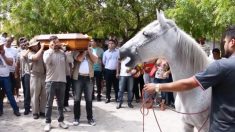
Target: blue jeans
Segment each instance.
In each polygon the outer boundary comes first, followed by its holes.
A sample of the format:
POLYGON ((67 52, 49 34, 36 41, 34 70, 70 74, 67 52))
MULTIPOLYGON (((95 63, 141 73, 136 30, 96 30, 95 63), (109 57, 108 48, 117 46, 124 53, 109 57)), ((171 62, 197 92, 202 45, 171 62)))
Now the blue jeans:
MULTIPOLYGON (((12 92, 11 84, 10 79, 10 77, 0 77, 0 84, 2 88, 1 92, 2 92, 4 91, 7 96, 8 99, 13 109, 13 111, 19 111, 19 109, 16 102, 12 92)), ((4 112, 3 111, 3 99, 1 95, 0 104, 0 111, 4 112)))
POLYGON ((74 84, 74 114, 74 118, 79 120, 80 119, 81 109, 80 111, 81 105, 80 105, 82 94, 83 91, 84 93, 85 100, 86 102, 86 106, 87 118, 88 120, 93 119, 92 108, 92 96, 93 88, 92 81, 89 76, 80 76, 79 74, 78 79, 79 80, 72 80, 74 81, 73 85, 74 84))
POLYGON ((133 88, 134 80, 132 76, 120 76, 119 81, 119 86, 118 99, 120 102, 121 104, 123 101, 123 94, 125 90, 126 86, 127 87, 128 93, 128 103, 131 103, 132 102, 133 92, 133 88))

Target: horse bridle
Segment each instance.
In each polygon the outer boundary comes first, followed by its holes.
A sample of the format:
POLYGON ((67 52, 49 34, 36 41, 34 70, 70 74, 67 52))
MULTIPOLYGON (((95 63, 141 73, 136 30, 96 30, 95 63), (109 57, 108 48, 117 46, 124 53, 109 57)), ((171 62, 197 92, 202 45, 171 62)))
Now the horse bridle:
POLYGON ((155 35, 153 36, 154 35, 148 36, 144 30, 143 35, 147 37, 151 37, 152 38, 148 39, 141 44, 138 44, 138 43, 132 47, 136 48, 135 49, 135 55, 137 55, 140 59, 142 62, 142 59, 140 55, 139 56, 139 52, 138 49, 143 46, 147 44, 148 43, 149 43, 154 40, 160 37, 166 33, 170 30, 173 29, 177 30, 178 29, 174 26, 171 26, 171 27, 159 34, 155 33, 157 34, 153 34, 155 35))

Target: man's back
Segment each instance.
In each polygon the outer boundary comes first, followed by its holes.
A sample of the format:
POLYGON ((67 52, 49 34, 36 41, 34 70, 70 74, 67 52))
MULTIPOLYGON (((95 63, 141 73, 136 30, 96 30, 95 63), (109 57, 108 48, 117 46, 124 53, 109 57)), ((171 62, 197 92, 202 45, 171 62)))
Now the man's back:
MULTIPOLYGON (((235 75, 235 56, 232 56, 228 59, 222 59, 217 61, 218 69, 221 73, 220 78, 215 86, 212 86, 212 111, 211 115, 212 121, 211 130, 216 130, 221 129, 221 131, 228 131, 230 132, 235 131, 235 111, 234 113, 235 107, 235 79, 234 81, 235 75)), ((218 80, 213 80, 216 81, 218 80)))
POLYGON ((216 61, 209 65, 209 67, 204 71, 195 75, 196 78, 202 87, 202 88, 206 89, 212 86, 212 94, 211 113, 210 117, 211 119, 210 132, 215 132, 219 131, 220 132, 224 131, 229 132, 235 132, 235 111, 234 113, 235 105, 235 80, 234 82, 235 74, 235 55, 234 55, 227 59, 221 59, 216 61))

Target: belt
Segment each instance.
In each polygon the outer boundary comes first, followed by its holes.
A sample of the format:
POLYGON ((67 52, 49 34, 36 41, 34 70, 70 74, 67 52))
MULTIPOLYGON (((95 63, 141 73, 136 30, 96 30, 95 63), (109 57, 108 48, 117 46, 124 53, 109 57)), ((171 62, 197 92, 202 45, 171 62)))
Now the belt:
POLYGON ((82 74, 80 73, 77 75, 82 76, 89 77, 89 74, 82 74))

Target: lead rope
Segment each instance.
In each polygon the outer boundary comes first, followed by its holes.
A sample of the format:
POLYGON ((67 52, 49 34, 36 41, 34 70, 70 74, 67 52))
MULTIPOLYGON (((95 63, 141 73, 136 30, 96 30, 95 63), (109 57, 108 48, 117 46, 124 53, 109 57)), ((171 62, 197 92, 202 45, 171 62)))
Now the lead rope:
POLYGON ((140 111, 143 116, 143 132, 144 132, 144 128, 145 122, 144 123, 145 115, 146 117, 149 113, 149 109, 152 109, 154 114, 155 119, 158 126, 158 128, 160 131, 161 132, 162 132, 161 128, 156 115, 154 110, 153 106, 148 106, 146 105, 148 101, 148 104, 153 104, 154 100, 151 98, 149 98, 145 99, 144 96, 144 90, 142 90, 142 102, 141 106, 140 111), (145 107, 147 111, 145 114, 145 107))
MULTIPOLYGON (((144 97, 144 90, 142 90, 142 103, 140 109, 141 114, 143 115, 143 132, 144 132, 144 124, 145 126, 144 120, 145 116, 147 116, 149 112, 149 109, 152 109, 153 111, 154 116, 157 124, 158 126, 158 130, 159 128, 160 132, 162 132, 160 125, 155 112, 154 109, 154 107, 152 106, 147 106, 147 102, 149 104, 153 104, 154 100, 150 97, 149 96, 146 100, 144 97), (147 113, 144 112, 144 111, 146 107, 147 113)), ((175 110, 169 107, 166 108, 174 112, 185 115, 194 115, 199 114, 205 112, 209 110, 209 107, 204 110, 200 112, 189 113, 181 112, 175 110)), ((206 120, 205 120, 203 124, 198 131, 199 132, 200 132, 205 125, 209 118, 209 115, 208 115, 206 120)))

